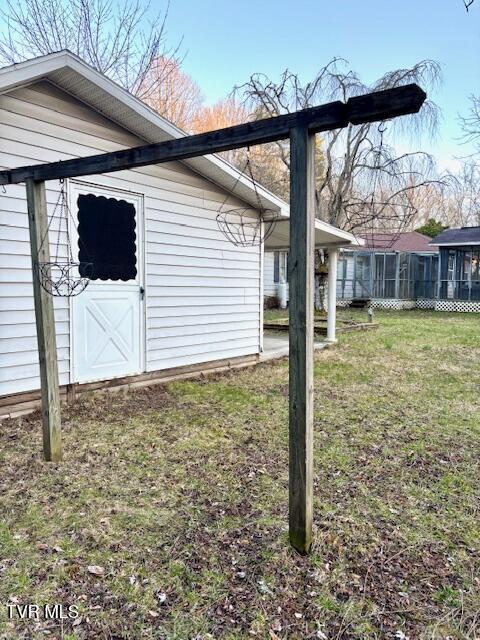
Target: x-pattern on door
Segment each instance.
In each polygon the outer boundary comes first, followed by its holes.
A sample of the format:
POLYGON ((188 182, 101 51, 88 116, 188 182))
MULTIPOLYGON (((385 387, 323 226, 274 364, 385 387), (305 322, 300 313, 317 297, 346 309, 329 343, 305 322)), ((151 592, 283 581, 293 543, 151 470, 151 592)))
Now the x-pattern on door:
POLYGON ((73 345, 73 377, 75 382, 84 382, 133 375, 142 371, 142 329, 143 323, 141 238, 142 222, 142 202, 140 197, 88 185, 71 183, 72 212, 76 227, 74 233, 82 274, 90 277, 90 284, 84 292, 73 299, 72 341, 73 345))

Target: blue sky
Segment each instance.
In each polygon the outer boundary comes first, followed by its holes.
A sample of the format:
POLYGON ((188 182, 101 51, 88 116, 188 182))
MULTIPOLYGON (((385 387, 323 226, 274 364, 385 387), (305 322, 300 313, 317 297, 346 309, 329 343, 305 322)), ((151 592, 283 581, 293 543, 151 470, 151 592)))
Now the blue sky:
POLYGON ((264 72, 275 78, 288 66, 306 80, 314 76, 319 67, 335 56, 345 57, 366 83, 372 81, 388 70, 412 65, 421 59, 430 58, 442 63, 443 85, 432 97, 442 109, 443 119, 437 141, 423 143, 423 148, 434 152, 442 166, 451 166, 452 155, 465 155, 470 149, 456 140, 461 134, 456 115, 468 111, 468 95, 480 92, 480 0, 476 0, 467 15, 462 0, 265 0, 233 2, 225 0, 171 0, 167 34, 171 43, 183 35, 185 59, 183 67, 200 85, 207 102, 213 102, 229 93, 234 85, 244 82, 253 72, 264 72))

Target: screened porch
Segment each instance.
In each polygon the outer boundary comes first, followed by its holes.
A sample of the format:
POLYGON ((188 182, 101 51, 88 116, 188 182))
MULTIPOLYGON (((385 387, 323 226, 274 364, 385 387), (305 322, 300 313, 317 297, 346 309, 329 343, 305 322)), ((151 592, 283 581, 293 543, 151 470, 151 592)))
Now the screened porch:
POLYGON ((480 301, 480 246, 471 246, 473 247, 440 248, 440 276, 438 288, 438 295, 439 299, 464 300, 480 301))
POLYGON ((399 299, 434 298, 436 294, 438 267, 438 254, 426 254, 370 251, 354 252, 344 251, 339 258, 337 274, 337 299, 346 300, 362 298, 399 299))

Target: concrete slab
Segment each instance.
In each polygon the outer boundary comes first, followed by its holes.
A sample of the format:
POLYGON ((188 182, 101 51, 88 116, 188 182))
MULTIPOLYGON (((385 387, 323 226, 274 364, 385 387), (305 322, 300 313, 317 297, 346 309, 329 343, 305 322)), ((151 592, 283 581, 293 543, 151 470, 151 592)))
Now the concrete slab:
MULTIPOLYGON (((262 362, 277 359, 288 356, 289 350, 289 338, 288 333, 274 332, 264 332, 264 338, 263 342, 264 348, 259 359, 262 362)), ((324 348, 327 346, 326 342, 320 342, 316 341, 314 344, 314 349, 319 350, 324 348)))

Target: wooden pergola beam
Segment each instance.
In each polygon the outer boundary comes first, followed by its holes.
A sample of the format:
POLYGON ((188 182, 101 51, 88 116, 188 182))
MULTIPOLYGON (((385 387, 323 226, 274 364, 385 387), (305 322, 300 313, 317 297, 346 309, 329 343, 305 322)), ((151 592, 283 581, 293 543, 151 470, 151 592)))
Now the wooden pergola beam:
POLYGON ((289 272, 290 276, 289 429, 289 526, 291 544, 301 553, 308 553, 312 542, 313 497, 313 269, 315 201, 314 135, 318 132, 346 127, 349 123, 356 124, 378 121, 418 112, 427 95, 415 84, 348 99, 347 103, 335 102, 294 113, 164 142, 87 157, 0 171, 0 185, 26 182, 34 283, 34 295, 40 368, 45 459, 53 461, 61 459, 60 412, 55 331, 52 300, 41 287, 36 274, 38 261, 48 262, 48 238, 45 181, 112 172, 165 162, 185 159, 242 147, 290 138, 291 163, 290 224, 290 249, 289 272))
POLYGON ((393 117, 418 112, 426 97, 424 91, 415 84, 408 85, 351 98, 345 103, 338 101, 288 114, 167 141, 107 153, 44 164, 26 166, 0 172, 0 185, 24 182, 29 179, 43 181, 107 173, 171 161, 177 161, 238 148, 257 145, 288 138, 292 129, 300 126, 306 128, 310 134, 346 127, 349 123, 356 124, 385 120, 393 117))

